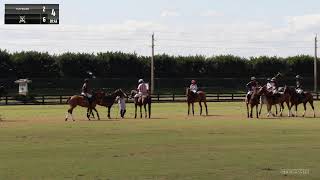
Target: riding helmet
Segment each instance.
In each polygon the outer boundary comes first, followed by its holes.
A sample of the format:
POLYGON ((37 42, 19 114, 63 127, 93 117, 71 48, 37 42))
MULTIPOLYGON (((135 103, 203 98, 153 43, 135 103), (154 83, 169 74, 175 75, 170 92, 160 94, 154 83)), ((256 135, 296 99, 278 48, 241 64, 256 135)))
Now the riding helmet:
POLYGON ((83 80, 85 81, 83 82, 88 83, 89 81, 89 79, 87 78, 83 80))
POLYGON ((196 81, 195 80, 191 80, 191 84, 196 84, 196 81))
POLYGON ((298 76, 297 74, 296 79, 302 79, 302 78, 299 74, 298 76))
POLYGON ((139 84, 144 82, 144 80, 143 79, 139 79, 138 82, 139 84))
POLYGON ((252 82, 253 80, 257 80, 256 79, 255 77, 251 77, 252 82))
POLYGON ((267 82, 270 82, 271 80, 271 78, 267 78, 267 82))
POLYGON ((273 78, 272 77, 271 82, 274 82, 276 79, 277 78, 273 78))

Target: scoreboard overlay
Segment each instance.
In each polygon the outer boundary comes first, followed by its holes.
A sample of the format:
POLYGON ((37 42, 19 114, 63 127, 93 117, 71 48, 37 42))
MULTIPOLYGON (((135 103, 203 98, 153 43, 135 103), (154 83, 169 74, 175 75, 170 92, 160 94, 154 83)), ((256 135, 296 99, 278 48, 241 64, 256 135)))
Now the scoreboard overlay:
POLYGON ((59 24, 59 4, 5 4, 5 24, 59 24))

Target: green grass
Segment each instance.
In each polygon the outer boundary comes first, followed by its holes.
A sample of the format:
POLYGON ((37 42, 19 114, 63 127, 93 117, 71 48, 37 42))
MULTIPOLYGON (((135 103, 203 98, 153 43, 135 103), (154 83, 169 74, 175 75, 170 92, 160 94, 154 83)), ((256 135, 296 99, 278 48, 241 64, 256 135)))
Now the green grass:
MULTIPOLYGON (((117 107, 113 109, 112 116, 117 119, 106 120, 106 109, 101 107, 98 109, 102 117, 101 121, 88 121, 84 119, 85 109, 77 108, 74 112, 76 122, 63 122, 67 106, 0 106, 0 113, 3 120, 0 123, 0 179, 78 179, 142 180, 147 179, 167 180, 224 179, 253 179, 318 179, 320 175, 320 161, 319 157, 320 147, 320 118, 267 118, 247 120, 244 103, 209 103, 209 117, 186 117, 186 104, 153 104, 153 120, 129 119, 121 120, 117 118, 117 107), (292 174, 284 175, 280 173, 281 169, 308 169, 310 174, 292 174)), ((133 116, 132 104, 128 104, 128 118, 133 116)), ((309 110, 308 117, 313 114, 309 110)), ((317 110, 320 105, 316 103, 317 110)), ((198 106, 196 110, 198 115, 198 106)))

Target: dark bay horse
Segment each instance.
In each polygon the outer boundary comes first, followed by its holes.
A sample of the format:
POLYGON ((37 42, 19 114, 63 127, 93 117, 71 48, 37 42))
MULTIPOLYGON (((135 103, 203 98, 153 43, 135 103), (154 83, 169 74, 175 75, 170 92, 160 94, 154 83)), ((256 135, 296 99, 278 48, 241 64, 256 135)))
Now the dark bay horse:
POLYGON ((294 105, 295 107, 295 115, 292 115, 297 117, 297 111, 298 105, 302 103, 304 107, 304 112, 302 117, 304 117, 306 112, 306 105, 308 102, 311 106, 313 110, 314 117, 316 117, 313 102, 313 95, 309 92, 303 92, 302 96, 295 91, 297 90, 293 87, 285 87, 285 94, 286 94, 290 95, 291 109, 294 105))
POLYGON ((253 118, 253 109, 255 106, 256 110, 256 117, 259 118, 258 106, 260 101, 260 97, 261 95, 259 89, 260 91, 260 87, 255 87, 257 88, 254 88, 252 93, 249 97, 247 94, 245 101, 247 109, 247 117, 249 118, 253 118), (250 104, 250 109, 249 107, 250 104))
POLYGON ((0 86, 0 102, 2 97, 3 96, 7 94, 7 93, 4 86, 0 86))
POLYGON ((104 93, 100 91, 96 92, 93 92, 92 97, 92 103, 90 107, 87 98, 81 95, 75 95, 68 98, 67 103, 68 103, 70 107, 67 112, 68 112, 66 116, 65 121, 67 121, 70 115, 73 121, 75 121, 72 114, 74 108, 78 106, 85 107, 87 108, 87 117, 89 121, 90 119, 90 115, 93 109, 97 114, 99 121, 100 119, 99 114, 97 110, 95 108, 97 103, 104 97, 104 93))
POLYGON ((280 115, 281 117, 284 109, 284 103, 286 103, 288 108, 288 116, 290 116, 290 112, 291 108, 289 104, 290 102, 290 95, 286 93, 282 92, 280 92, 277 94, 273 94, 273 92, 267 90, 267 86, 265 85, 258 91, 260 91, 259 94, 264 95, 264 96, 266 99, 267 109, 268 113, 268 117, 271 115, 275 116, 274 115, 271 111, 272 106, 275 105, 275 106, 279 104, 280 106, 280 115))
POLYGON ((121 90, 123 89, 118 89, 116 90, 112 93, 104 96, 101 100, 97 102, 98 105, 106 107, 108 110, 108 118, 110 119, 111 117, 110 112, 111 108, 115 102, 117 96, 126 97, 128 96, 121 90))
POLYGON ((208 112, 206 100, 206 93, 203 91, 198 91, 196 95, 193 94, 190 90, 190 88, 188 88, 187 87, 186 92, 188 107, 188 115, 190 115, 190 103, 192 106, 192 112, 194 116, 194 104, 195 102, 199 102, 200 110, 200 115, 202 115, 202 105, 201 103, 203 102, 205 106, 206 111, 206 115, 208 116, 208 112))
POLYGON ((145 118, 151 118, 151 97, 150 95, 138 97, 135 96, 139 93, 135 90, 132 90, 130 94, 130 97, 134 99, 135 111, 135 119, 137 116, 137 106, 141 107, 140 108, 140 118, 142 118, 142 106, 144 107, 145 113, 145 118), (148 116, 147 114, 147 110, 146 106, 148 105, 148 116))

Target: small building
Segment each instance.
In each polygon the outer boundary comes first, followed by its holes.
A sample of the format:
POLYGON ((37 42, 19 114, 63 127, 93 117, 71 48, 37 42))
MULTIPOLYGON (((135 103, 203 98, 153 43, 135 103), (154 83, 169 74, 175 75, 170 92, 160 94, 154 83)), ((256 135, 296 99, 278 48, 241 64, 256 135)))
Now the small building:
POLYGON ((25 79, 18 79, 20 80, 16 80, 15 83, 19 84, 19 95, 27 95, 28 93, 28 84, 32 82, 31 80, 25 79))

